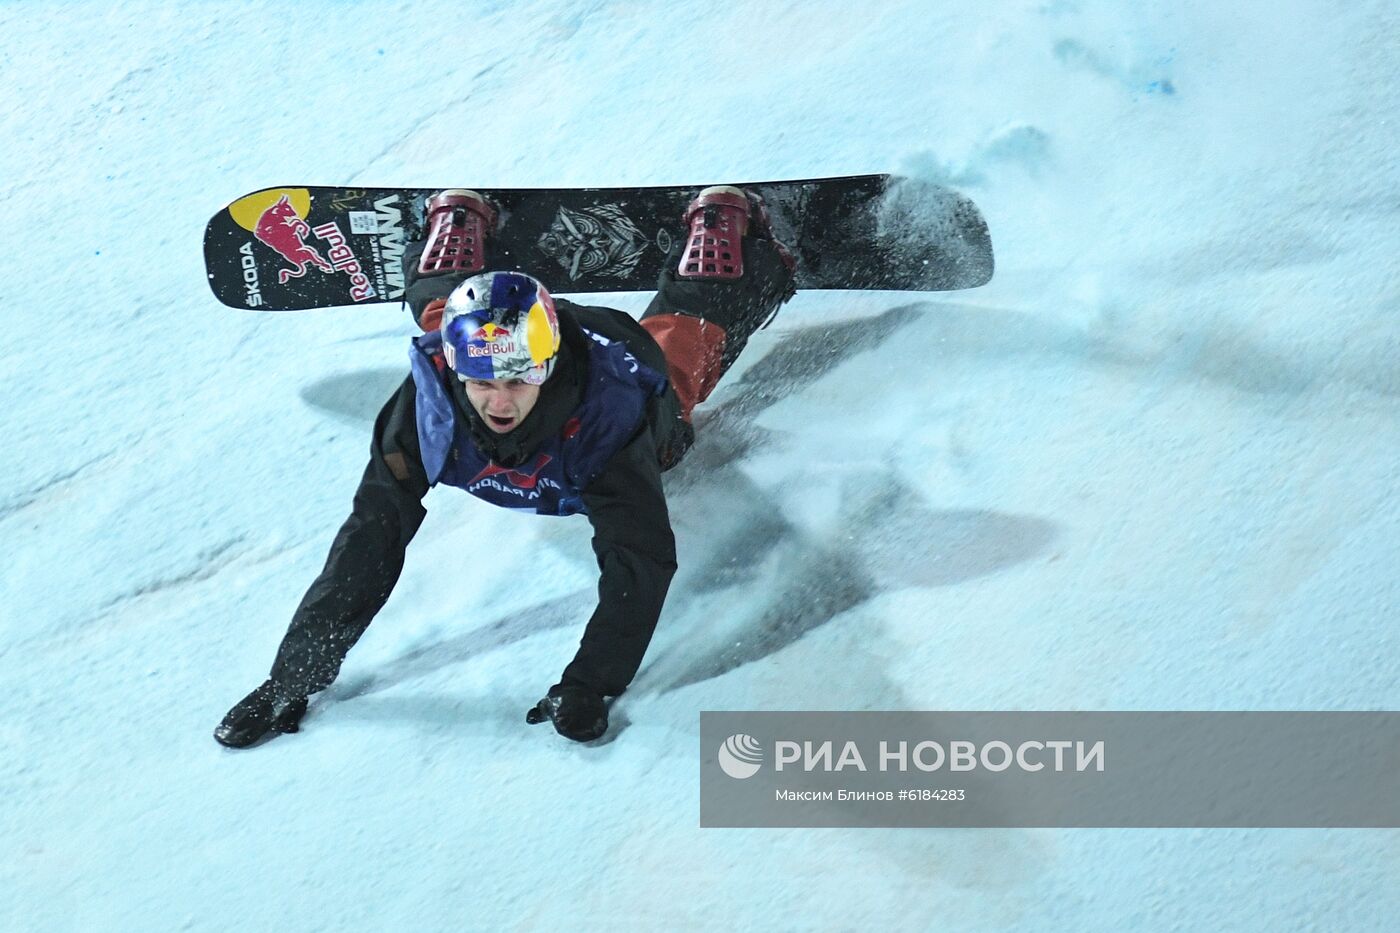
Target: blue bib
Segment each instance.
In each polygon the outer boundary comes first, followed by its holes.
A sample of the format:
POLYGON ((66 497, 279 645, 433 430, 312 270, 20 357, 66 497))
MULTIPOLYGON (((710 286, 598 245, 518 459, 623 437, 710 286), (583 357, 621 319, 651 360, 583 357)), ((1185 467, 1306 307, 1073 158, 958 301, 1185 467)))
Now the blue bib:
POLYGON ((583 398, 558 435, 544 441, 529 462, 510 469, 493 464, 473 442, 465 424, 459 423, 449 395, 449 380, 457 377, 446 367, 438 331, 414 338, 410 355, 416 391, 417 430, 422 460, 430 484, 444 483, 461 488, 494 505, 549 515, 567 515, 586 511, 580 494, 602 471, 607 462, 633 437, 645 417, 647 400, 665 392, 666 379, 636 359, 621 342, 584 330, 588 338, 588 378, 583 398))

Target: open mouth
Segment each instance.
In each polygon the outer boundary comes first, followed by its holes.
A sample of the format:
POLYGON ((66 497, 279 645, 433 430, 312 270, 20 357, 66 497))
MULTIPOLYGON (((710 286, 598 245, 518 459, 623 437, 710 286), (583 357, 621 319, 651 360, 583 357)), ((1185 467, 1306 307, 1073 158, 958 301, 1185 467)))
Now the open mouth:
POLYGON ((515 421, 515 417, 503 417, 487 414, 487 423, 495 430, 503 432, 508 430, 514 426, 515 421))

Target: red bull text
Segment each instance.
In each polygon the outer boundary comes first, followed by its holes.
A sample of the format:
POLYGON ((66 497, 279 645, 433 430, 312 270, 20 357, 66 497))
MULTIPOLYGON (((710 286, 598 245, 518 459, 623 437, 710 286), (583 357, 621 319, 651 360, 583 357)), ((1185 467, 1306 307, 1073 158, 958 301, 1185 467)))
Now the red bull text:
POLYGON ((333 268, 342 272, 349 276, 352 285, 351 294, 355 301, 362 301, 374 297, 375 291, 369 279, 364 273, 360 264, 353 251, 347 244, 346 238, 335 221, 316 226, 312 231, 318 238, 328 243, 330 247, 328 252, 333 268))
POLYGON ((467 347, 468 357, 483 358, 498 354, 513 354, 517 348, 510 329, 494 324, 487 324, 473 333, 470 338, 471 342, 467 347))

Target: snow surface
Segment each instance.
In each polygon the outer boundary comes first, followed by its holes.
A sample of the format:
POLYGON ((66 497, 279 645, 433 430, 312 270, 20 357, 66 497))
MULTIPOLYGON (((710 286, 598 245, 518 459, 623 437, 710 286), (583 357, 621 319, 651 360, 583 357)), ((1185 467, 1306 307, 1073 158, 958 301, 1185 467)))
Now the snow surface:
MULTIPOLYGON (((1400 697, 1396 647, 1400 351, 1400 16, 1391 0, 795 2, 542 2, 442 4, 3 4, 0 184, 7 215, 0 269, 7 444, 0 448, 0 927, 6 930, 911 929, 1383 929, 1400 910, 1400 836, 1378 831, 1169 831, 701 830, 698 826, 698 711, 709 709, 1396 709, 1400 697), (372 415, 404 370, 411 323, 400 309, 244 314, 217 305, 204 284, 200 246, 206 218, 245 191, 293 183, 507 186, 702 183, 893 170, 955 184, 979 201, 998 247, 996 280, 964 294, 800 294, 755 341, 714 400, 694 458, 670 480, 682 566, 643 673, 615 708, 612 741, 581 748, 522 718, 572 654, 596 584, 586 522, 524 518, 439 490, 396 593, 296 736, 231 753, 209 735, 227 708, 262 679, 295 603, 320 567, 364 464, 372 415), (488 581, 457 576, 486 557, 488 581)), ((645 294, 616 301, 639 314, 645 294)))

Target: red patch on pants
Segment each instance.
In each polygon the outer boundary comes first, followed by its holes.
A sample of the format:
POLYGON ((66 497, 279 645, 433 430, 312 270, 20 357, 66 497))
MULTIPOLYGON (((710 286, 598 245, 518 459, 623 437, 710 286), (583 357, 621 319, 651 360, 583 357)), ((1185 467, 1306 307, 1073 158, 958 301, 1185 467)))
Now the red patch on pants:
POLYGON ((723 372, 722 361, 726 338, 724 329, 713 323, 692 316, 677 314, 659 314, 642 319, 640 323, 660 345, 667 362, 669 378, 680 402, 683 418, 689 423, 693 408, 711 394, 723 372))

